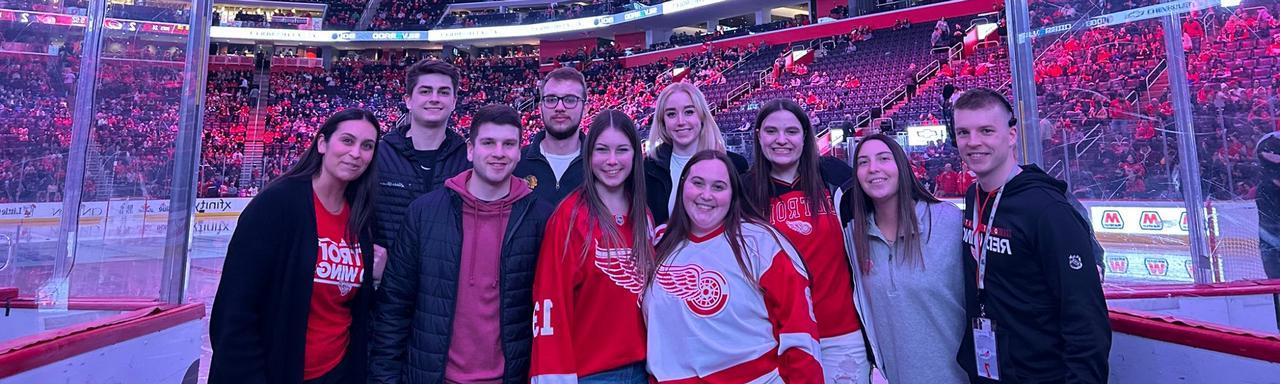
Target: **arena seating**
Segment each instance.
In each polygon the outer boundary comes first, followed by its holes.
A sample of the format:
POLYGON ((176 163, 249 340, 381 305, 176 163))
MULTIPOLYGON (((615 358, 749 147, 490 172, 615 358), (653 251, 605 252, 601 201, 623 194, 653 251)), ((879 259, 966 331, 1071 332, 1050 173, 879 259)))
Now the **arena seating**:
POLYGON ((819 125, 847 115, 856 116, 867 110, 880 107, 881 99, 897 88, 913 84, 915 73, 938 57, 929 50, 929 38, 933 27, 932 23, 923 23, 893 32, 876 33, 868 40, 852 43, 842 42, 826 49, 825 57, 817 58, 810 64, 781 73, 773 84, 752 94, 738 103, 739 108, 731 108, 717 115, 717 122, 725 130, 747 126, 754 117, 756 106, 770 99, 782 97, 794 98, 813 111, 819 125), (851 76, 859 80, 857 86, 839 84, 851 76), (814 81, 819 77, 826 77, 827 81, 814 81))
POLYGON ((443 0, 389 0, 380 2, 380 6, 369 28, 371 30, 426 30, 434 26, 439 20, 448 4, 443 0))
MULTIPOLYGON (((775 97, 797 98, 808 106, 819 125, 878 108, 883 96, 904 86, 915 89, 885 112, 900 127, 942 120, 938 105, 942 85, 953 84, 962 90, 980 85, 1009 93, 1009 69, 1002 45, 985 46, 958 58, 928 49, 933 23, 925 21, 894 31, 872 31, 870 40, 850 41, 845 37, 798 43, 826 50, 802 71, 780 70, 775 84, 756 84, 763 70, 770 81, 773 64, 790 45, 704 51, 639 67, 626 68, 619 52, 606 48, 578 56, 567 56, 552 65, 577 65, 589 78, 589 111, 617 108, 635 117, 646 131, 658 91, 672 81, 692 81, 701 86, 726 134, 747 127, 759 103, 775 97), (941 70, 917 83, 914 74, 934 60, 941 60, 941 70), (729 99, 744 83, 752 91, 740 99, 729 99)), ((1170 172, 1178 157, 1173 125, 1158 22, 1090 29, 1036 41, 1040 112, 1047 168, 1060 177, 1072 179, 1073 190, 1082 198, 1177 198, 1177 175, 1170 172)), ((357 107, 373 110, 388 130, 402 117, 403 69, 420 56, 375 60, 351 56, 338 59, 327 69, 272 68, 261 94, 261 109, 250 95, 258 85, 249 69, 217 68, 209 72, 200 196, 246 195, 293 163, 325 116, 339 109, 357 107), (262 124, 262 170, 242 174, 246 159, 246 132, 262 124)), ((1206 193, 1221 200, 1251 196, 1257 170, 1251 148, 1261 134, 1275 128, 1274 84, 1280 64, 1280 24, 1274 17, 1280 10, 1273 5, 1234 12, 1202 12, 1184 20, 1191 91, 1196 100, 1192 123, 1203 136, 1200 158, 1206 193)), ((166 195, 169 187, 167 152, 177 118, 172 102, 178 98, 180 65, 172 65, 182 58, 181 45, 121 40, 103 47, 115 70, 103 74, 98 95, 102 108, 95 129, 86 195, 95 198, 166 195)), ((75 55, 48 56, 53 41, 0 29, 5 54, 0 55, 0 101, 0 201, 56 201, 70 138, 69 89, 75 78, 75 55)), ((464 132, 471 110, 486 103, 504 103, 519 107, 531 135, 541 129, 535 102, 539 63, 534 52, 521 56, 455 60, 465 74, 452 127, 464 132)), ((911 151, 926 184, 941 195, 955 195, 965 170, 950 145, 934 144, 911 151)), ((1037 25, 1052 25, 1068 19, 1106 13, 1110 3, 1077 10, 1031 2, 1037 25)))

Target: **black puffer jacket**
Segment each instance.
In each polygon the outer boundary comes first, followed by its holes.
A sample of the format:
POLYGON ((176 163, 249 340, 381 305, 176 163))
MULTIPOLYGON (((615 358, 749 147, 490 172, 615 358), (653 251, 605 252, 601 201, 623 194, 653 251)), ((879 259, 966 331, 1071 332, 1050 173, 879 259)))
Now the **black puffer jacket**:
MULTIPOLYGON (((655 156, 644 158, 644 171, 646 179, 646 190, 648 205, 655 225, 663 224, 667 222, 669 215, 667 208, 672 189, 671 172, 670 165, 673 146, 667 142, 658 146, 655 150, 655 156)), ((743 156, 733 152, 727 152, 728 157, 732 160, 739 174, 745 175, 749 169, 749 164, 743 156)))
MULTIPOLYGON (((443 383, 457 298, 462 245, 462 198, 453 190, 442 188, 417 199, 409 209, 399 235, 400 239, 392 250, 380 289, 373 324, 370 361, 370 383, 443 383)), ((546 224, 553 206, 531 194, 515 201, 502 245, 499 288, 502 292, 500 316, 502 349, 505 362, 503 383, 528 383, 532 335, 532 288, 537 257, 546 224)))
POLYGON ((467 159, 465 141, 461 136, 446 128, 446 136, 439 148, 439 153, 433 168, 431 180, 424 180, 426 171, 421 169, 414 158, 414 149, 411 140, 405 136, 410 126, 402 125, 382 137, 375 159, 378 170, 380 190, 376 200, 376 244, 389 249, 394 242, 399 226, 407 208, 415 199, 441 187, 445 180, 471 168, 471 162, 467 159))

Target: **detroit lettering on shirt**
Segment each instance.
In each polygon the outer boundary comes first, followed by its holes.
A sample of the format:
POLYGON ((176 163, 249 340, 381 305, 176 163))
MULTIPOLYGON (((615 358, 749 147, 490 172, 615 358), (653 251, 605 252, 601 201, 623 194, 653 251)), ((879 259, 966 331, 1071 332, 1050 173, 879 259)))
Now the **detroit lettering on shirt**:
POLYGON ((347 238, 347 223, 351 209, 345 205, 338 214, 329 213, 318 198, 312 197, 316 216, 316 237, 318 247, 314 272, 312 292, 308 314, 303 379, 308 380, 322 376, 339 364, 345 354, 350 338, 349 332, 352 321, 351 304, 363 283, 364 271, 362 255, 358 241, 347 238))
POLYGON ((344 296, 347 290, 354 287, 360 287, 363 282, 363 275, 362 254, 358 246, 349 245, 344 239, 334 240, 328 237, 320 237, 318 246, 320 251, 316 265, 314 282, 339 286, 344 296))

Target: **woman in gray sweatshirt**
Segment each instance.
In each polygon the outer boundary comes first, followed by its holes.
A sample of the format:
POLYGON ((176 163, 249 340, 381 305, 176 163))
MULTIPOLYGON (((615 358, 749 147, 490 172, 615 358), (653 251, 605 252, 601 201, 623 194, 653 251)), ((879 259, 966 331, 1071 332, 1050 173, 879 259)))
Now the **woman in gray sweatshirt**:
POLYGON ((854 277, 856 303, 877 367, 891 384, 946 384, 967 382, 966 374, 956 361, 956 354, 966 329, 963 302, 963 262, 961 258, 962 212, 952 204, 940 201, 922 187, 911 171, 905 152, 892 138, 878 134, 865 137, 854 150, 856 177, 849 194, 839 197, 841 216, 854 277))

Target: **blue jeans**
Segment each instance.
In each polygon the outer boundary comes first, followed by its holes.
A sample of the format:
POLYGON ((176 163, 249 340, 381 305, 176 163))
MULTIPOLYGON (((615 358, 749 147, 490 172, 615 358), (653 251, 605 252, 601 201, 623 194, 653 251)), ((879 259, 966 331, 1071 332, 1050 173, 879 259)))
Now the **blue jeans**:
POLYGON ((611 370, 590 375, 579 379, 578 384, 648 384, 648 376, 644 362, 640 362, 611 370))

